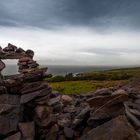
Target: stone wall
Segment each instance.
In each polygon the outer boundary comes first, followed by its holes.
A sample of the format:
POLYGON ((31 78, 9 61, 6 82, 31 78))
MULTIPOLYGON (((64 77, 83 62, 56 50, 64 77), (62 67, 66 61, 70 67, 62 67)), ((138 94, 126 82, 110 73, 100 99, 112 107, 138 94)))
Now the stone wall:
POLYGON ((51 89, 45 81, 42 80, 46 77, 46 74, 47 68, 39 68, 39 64, 35 61, 33 59, 34 53, 31 49, 26 51, 21 48, 17 48, 15 45, 9 44, 8 45, 8 46, 4 48, 0 48, 0 139, 8 139, 12 140, 27 139, 34 140, 36 135, 36 131, 38 134, 38 128, 34 129, 36 124, 34 120, 35 118, 35 109, 38 105, 39 106, 47 104, 45 99, 49 98, 49 97, 51 93, 51 89), (1 73, 1 71, 5 68, 5 64, 2 61, 2 59, 18 59, 19 73, 20 74, 15 75, 11 75, 9 79, 4 79, 4 78, 1 73))
POLYGON ((3 63, 1 59, 18 59, 19 74, 15 75, 11 75, 10 78, 6 79, 0 74, 0 140, 68 140, 136 140, 140 139, 140 110, 139 106, 140 102, 140 92, 126 87, 120 89, 110 88, 98 90, 96 92, 84 95, 76 95, 74 96, 62 95, 56 92, 52 92, 52 90, 44 79, 47 74, 47 68, 40 68, 36 61, 33 60, 34 53, 31 49, 26 51, 11 44, 7 44, 9 45, 4 49, 0 48, 0 72, 5 68, 5 64, 3 63))

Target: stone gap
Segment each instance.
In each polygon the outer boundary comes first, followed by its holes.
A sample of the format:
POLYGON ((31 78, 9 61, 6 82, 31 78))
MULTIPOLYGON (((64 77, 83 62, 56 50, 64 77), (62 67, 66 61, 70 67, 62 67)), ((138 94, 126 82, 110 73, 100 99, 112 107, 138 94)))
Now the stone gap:
POLYGON ((16 64, 18 64, 18 60, 14 59, 13 60, 7 59, 9 60, 3 60, 3 62, 4 62, 6 66, 2 71, 2 75, 10 75, 19 74, 18 70, 19 68, 20 67, 16 64))

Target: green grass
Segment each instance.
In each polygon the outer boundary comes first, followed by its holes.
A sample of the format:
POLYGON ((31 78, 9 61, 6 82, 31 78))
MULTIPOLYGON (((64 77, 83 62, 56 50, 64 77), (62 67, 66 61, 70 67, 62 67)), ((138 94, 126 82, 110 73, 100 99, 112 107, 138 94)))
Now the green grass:
POLYGON ((85 75, 92 76, 96 74, 102 74, 102 73, 107 75, 110 74, 108 75, 121 74, 132 74, 130 75, 135 76, 140 75, 140 67, 135 67, 137 68, 129 68, 115 69, 102 71, 90 72, 84 72, 81 74, 85 75))
POLYGON ((126 84, 131 78, 135 77, 140 76, 140 67, 136 68, 131 68, 117 69, 102 71, 91 72, 87 72, 81 73, 80 79, 79 77, 75 77, 71 79, 67 80, 63 77, 55 77, 59 81, 55 81, 53 78, 53 81, 48 81, 53 90, 56 90, 63 94, 81 94, 91 92, 101 88, 112 87, 113 87, 126 84))
POLYGON ((67 81, 63 82, 57 82, 49 83, 53 90, 56 90, 63 94, 82 94, 91 92, 101 88, 108 87, 112 87, 122 85, 126 83, 128 81, 67 81))
POLYGON ((84 72, 80 74, 84 77, 88 77, 95 78, 98 80, 102 79, 107 80, 126 80, 130 79, 134 77, 140 76, 140 67, 136 67, 138 68, 125 68, 119 69, 107 70, 103 71, 91 72, 84 72))
POLYGON ((76 94, 85 93, 90 91, 94 91, 96 88, 96 86, 94 85, 90 85, 88 82, 84 81, 70 81, 68 82, 58 82, 49 84, 51 85, 51 86, 54 90, 58 90, 60 92, 64 94, 76 94))

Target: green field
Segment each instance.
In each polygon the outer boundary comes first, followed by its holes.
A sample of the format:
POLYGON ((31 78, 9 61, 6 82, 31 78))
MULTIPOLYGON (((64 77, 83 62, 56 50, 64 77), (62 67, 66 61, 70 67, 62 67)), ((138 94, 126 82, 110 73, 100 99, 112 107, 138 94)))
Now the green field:
POLYGON ((56 90, 63 94, 82 94, 92 92, 98 89, 106 87, 112 87, 121 86, 127 83, 127 81, 125 80, 121 80, 117 81, 73 81, 57 82, 49 83, 53 90, 56 90))
POLYGON ((89 72, 85 72, 80 74, 84 77, 91 77, 95 78, 94 77, 98 79, 109 80, 127 80, 134 77, 140 76, 140 67, 136 67, 138 68, 125 68, 119 69, 107 70, 103 71, 89 72))
POLYGON ((53 90, 56 90, 63 94, 80 94, 92 92, 98 89, 102 88, 111 87, 115 87, 120 85, 124 85, 132 78, 140 76, 140 68, 127 68, 123 69, 118 69, 102 71, 91 72, 87 72, 81 73, 76 77, 72 77, 72 75, 66 76, 60 76, 52 77, 51 81, 50 78, 48 81, 53 90))

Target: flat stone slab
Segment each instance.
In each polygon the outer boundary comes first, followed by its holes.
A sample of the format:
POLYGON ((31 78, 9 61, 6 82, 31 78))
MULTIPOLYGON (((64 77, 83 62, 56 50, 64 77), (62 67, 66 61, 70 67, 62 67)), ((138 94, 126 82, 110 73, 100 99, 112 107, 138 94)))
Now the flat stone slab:
POLYGON ((89 103, 90 107, 99 107, 107 103, 109 104, 107 105, 111 105, 110 106, 114 104, 120 103, 128 100, 128 95, 126 94, 113 94, 115 95, 105 96, 99 96, 88 99, 87 102, 89 103))
POLYGON ((21 110, 20 103, 20 99, 18 95, 3 94, 1 95, 0 96, 0 135, 5 135, 11 132, 13 132, 17 130, 17 128, 20 116, 21 110))
POLYGON ((20 103, 23 104, 28 102, 38 97, 39 95, 39 97, 43 96, 47 96, 48 95, 50 91, 49 92, 48 88, 43 89, 38 91, 32 92, 31 93, 22 95, 21 98, 20 103))
POLYGON ((46 88, 48 88, 48 84, 45 82, 41 82, 40 80, 39 82, 27 83, 22 86, 21 91, 20 89, 21 94, 25 94, 36 91, 46 88))
POLYGON ((18 95, 2 94, 0 96, 0 104, 4 104, 15 105, 19 105, 20 103, 20 96, 18 95))
POLYGON ((19 116, 17 116, 14 114, 10 115, 0 115, 0 135, 6 135, 11 132, 16 132, 17 130, 19 120, 19 116))
POLYGON ((138 140, 137 136, 136 135, 135 131, 128 121, 127 120, 125 116, 120 116, 116 118, 94 129, 93 129, 90 131, 85 135, 80 138, 80 140, 138 140))

